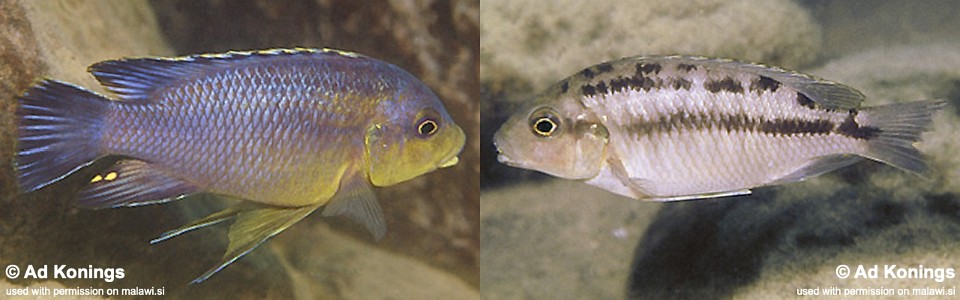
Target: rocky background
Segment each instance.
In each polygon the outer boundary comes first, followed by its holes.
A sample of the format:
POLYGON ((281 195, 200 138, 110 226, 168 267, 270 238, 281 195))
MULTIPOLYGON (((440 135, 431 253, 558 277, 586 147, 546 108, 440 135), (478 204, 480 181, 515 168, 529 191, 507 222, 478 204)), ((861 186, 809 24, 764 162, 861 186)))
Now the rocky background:
POLYGON ((906 267, 960 267, 960 140, 960 38, 960 8, 952 1, 694 1, 681 4, 667 1, 597 2, 578 4, 573 2, 505 1, 483 1, 481 12, 482 183, 481 192, 481 287, 483 299, 646 299, 783 298, 796 297, 796 289, 820 287, 859 288, 873 287, 910 288, 957 286, 957 278, 940 283, 930 279, 838 279, 834 273, 837 265, 895 264, 906 267), (515 104, 526 100, 539 90, 589 65, 624 56, 672 53, 730 57, 793 68, 853 86, 869 96, 866 105, 939 98, 949 102, 919 146, 927 155, 933 171, 925 179, 878 163, 865 162, 801 183, 756 189, 751 196, 670 203, 641 202, 613 195, 579 182, 552 179, 547 176, 498 165, 490 139, 515 104))
POLYGON ((109 283, 99 280, 63 279, 54 280, 4 279, 0 286, 93 287, 98 288, 165 287, 166 294, 181 298, 341 298, 345 299, 418 298, 470 299, 479 297, 479 108, 476 98, 479 93, 479 1, 27 1, 0 1, 0 158, 0 259, 0 265, 59 264, 82 268, 87 266, 125 268, 126 278, 109 283), (75 209, 72 198, 96 165, 38 192, 22 195, 17 192, 12 164, 15 141, 15 98, 40 75, 65 81, 103 92, 85 68, 94 62, 128 56, 162 56, 295 46, 336 48, 362 53, 397 65, 415 74, 436 92, 469 138, 457 165, 396 186, 376 190, 387 220, 388 232, 384 239, 375 243, 363 229, 345 220, 315 216, 305 219, 200 285, 186 284, 218 261, 226 245, 225 226, 194 232, 157 245, 148 245, 149 240, 221 205, 222 200, 201 196, 166 205, 104 210, 75 209))

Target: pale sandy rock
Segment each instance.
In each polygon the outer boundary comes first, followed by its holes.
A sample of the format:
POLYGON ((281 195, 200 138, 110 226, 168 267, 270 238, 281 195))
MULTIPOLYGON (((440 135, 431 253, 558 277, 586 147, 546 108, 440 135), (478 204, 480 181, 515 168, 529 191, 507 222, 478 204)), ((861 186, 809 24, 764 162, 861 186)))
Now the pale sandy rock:
POLYGON ((819 26, 814 23, 808 12, 791 1, 784 0, 766 1, 738 0, 732 1, 710 0, 686 1, 578 1, 574 0, 540 1, 489 0, 481 2, 481 80, 496 82, 507 80, 520 80, 529 81, 533 90, 539 90, 583 68, 604 61, 626 56, 661 54, 684 54, 729 57, 753 61, 760 61, 787 67, 796 67, 811 61, 816 57, 821 41, 819 26))
POLYGON ((481 297, 486 299, 621 299, 629 268, 628 259, 636 241, 662 204, 643 202, 614 195, 579 182, 560 180, 551 180, 546 182, 490 191, 481 194, 482 239, 481 260, 481 297))

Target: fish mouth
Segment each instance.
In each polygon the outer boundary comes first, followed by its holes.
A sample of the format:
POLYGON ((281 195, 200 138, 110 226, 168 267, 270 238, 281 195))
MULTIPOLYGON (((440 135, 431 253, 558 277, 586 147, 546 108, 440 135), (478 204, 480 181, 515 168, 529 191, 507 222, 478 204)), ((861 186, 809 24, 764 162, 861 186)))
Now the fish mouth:
POLYGON ((505 154, 501 153, 499 153, 497 157, 498 162, 507 165, 507 166, 516 167, 522 168, 523 166, 518 162, 511 160, 511 158, 505 154))
POLYGON ((505 164, 511 166, 517 166, 504 151, 502 145, 499 134, 496 134, 493 143, 498 152, 497 159, 499 163, 505 164))
POLYGON ((441 161, 442 162, 437 165, 438 170, 440 168, 445 168, 450 167, 456 165, 459 161, 459 155, 462 150, 462 148, 458 148, 460 149, 454 149, 449 153, 445 156, 449 157, 441 161))
POLYGON ((498 162, 499 162, 506 165, 511 166, 517 167, 519 165, 518 164, 512 161, 511 161, 509 157, 501 153, 497 157, 498 162))
POLYGON ((454 156, 442 162, 438 167, 441 168, 445 168, 450 167, 456 165, 459 161, 459 159, 457 155, 454 155, 454 156))

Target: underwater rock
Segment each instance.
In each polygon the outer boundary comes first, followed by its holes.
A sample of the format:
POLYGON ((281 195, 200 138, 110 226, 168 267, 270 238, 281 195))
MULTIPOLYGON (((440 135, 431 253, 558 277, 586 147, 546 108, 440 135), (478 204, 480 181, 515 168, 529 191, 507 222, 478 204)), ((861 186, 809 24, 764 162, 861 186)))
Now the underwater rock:
MULTIPOLYGON (((397 285, 392 288, 371 289, 366 295, 373 298, 408 295, 413 297, 434 291, 452 298, 478 298, 479 274, 479 115, 478 111, 479 1, 443 2, 390 1, 374 5, 343 1, 226 2, 173 1, 0 1, 0 156, 0 206, 0 264, 65 264, 71 266, 120 267, 126 270, 126 278, 110 283, 99 280, 64 280, 62 284, 100 287, 166 286, 167 296, 198 298, 222 298, 224 290, 242 298, 288 298, 330 287, 333 294, 347 297, 363 291, 370 280, 380 277, 382 286, 397 285), (362 227, 342 218, 322 218, 316 213, 199 286, 190 287, 186 284, 219 258, 226 244, 226 223, 150 246, 149 240, 190 220, 182 211, 209 212, 220 200, 210 196, 193 197, 175 203, 132 208, 89 210, 75 208, 74 195, 91 172, 83 172, 32 194, 17 195, 12 163, 16 134, 13 118, 17 98, 39 75, 71 82, 99 92, 104 92, 85 68, 94 62, 122 57, 184 54, 284 46, 331 47, 359 52, 398 65, 420 78, 437 93, 453 117, 469 137, 458 166, 389 188, 375 189, 387 219, 387 237, 375 243, 362 227), (306 266, 348 270, 313 290, 313 270, 285 261, 295 258, 299 261, 324 261, 306 266), (357 255, 341 264, 326 253, 357 255), (399 269, 417 273, 387 276, 377 272, 399 269), (321 244, 328 249, 311 247, 317 240, 342 242, 321 244), (336 230, 316 230, 316 226, 328 225, 336 230), (368 255, 374 260, 358 262, 368 255)), ((37 284, 37 279, 11 280, 16 285, 37 284)))
POLYGON ((624 262, 646 227, 662 205, 654 202, 643 202, 618 196, 579 182, 563 180, 548 180, 525 185, 486 190, 481 195, 482 237, 481 266, 481 290, 483 299, 617 299, 622 297, 629 265, 624 262))
POLYGON ((934 280, 884 278, 839 280, 835 274, 837 266, 896 264, 915 268, 920 265, 932 268, 955 267, 956 251, 960 245, 960 159, 956 155, 960 146, 957 133, 960 128, 960 45, 937 44, 933 45, 890 47, 853 54, 829 62, 810 73, 846 83, 863 91, 871 105, 923 99, 946 99, 950 104, 935 116, 931 132, 925 134, 918 146, 927 156, 931 171, 927 179, 873 162, 863 162, 801 183, 758 189, 754 195, 720 200, 717 206, 699 202, 666 203, 637 246, 628 287, 628 297, 636 299, 659 299, 665 297, 710 298, 727 296, 744 297, 763 295, 792 296, 801 287, 877 288, 915 288, 940 284, 934 280))
POLYGON ((481 36, 481 81, 501 82, 516 80, 530 81, 533 92, 540 91, 550 84, 582 68, 601 62, 627 56, 683 54, 735 58, 747 61, 758 61, 789 68, 795 68, 814 59, 820 45, 820 30, 806 11, 790 0, 754 1, 749 0, 723 1, 712 0, 691 2, 641 1, 622 2, 618 1, 525 1, 492 0, 483 2, 481 36))
POLYGON ((823 31, 823 46, 820 52, 822 57, 835 58, 853 52, 860 52, 864 49, 881 48, 897 45, 925 45, 960 40, 960 18, 956 18, 958 11, 957 2, 953 0, 931 0, 919 2, 913 2, 901 0, 873 0, 868 2, 819 0, 797 0, 800 5, 807 8, 822 27, 830 29, 823 31))
POLYGON ((293 292, 297 299, 478 299, 479 293, 474 286, 463 280, 462 276, 425 264, 418 259, 377 247, 359 239, 332 229, 327 223, 315 222, 306 228, 286 235, 278 235, 275 240, 276 245, 269 245, 270 252, 276 255, 278 263, 286 269, 294 288, 293 292), (309 244, 303 240, 317 239, 309 244))

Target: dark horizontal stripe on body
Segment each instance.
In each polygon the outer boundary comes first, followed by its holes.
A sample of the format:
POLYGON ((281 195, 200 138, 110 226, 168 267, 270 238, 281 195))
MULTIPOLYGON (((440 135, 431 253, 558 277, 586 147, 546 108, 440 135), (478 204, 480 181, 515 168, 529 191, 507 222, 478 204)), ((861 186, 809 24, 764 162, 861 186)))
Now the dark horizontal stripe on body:
POLYGON ((758 132, 778 136, 809 135, 825 135, 831 132, 858 139, 869 139, 875 137, 880 130, 874 127, 860 127, 855 120, 856 112, 852 111, 845 121, 839 125, 827 120, 782 119, 784 118, 765 119, 761 117, 751 117, 741 113, 735 114, 723 114, 718 116, 702 113, 677 112, 654 120, 632 123, 624 126, 627 131, 639 135, 647 135, 686 131, 699 131, 716 129, 731 132, 758 132))
POLYGON ((843 123, 840 124, 837 129, 838 133, 847 136, 859 139, 870 139, 875 137, 882 131, 878 128, 869 126, 862 127, 856 122, 855 118, 858 112, 854 110, 851 110, 843 123))

